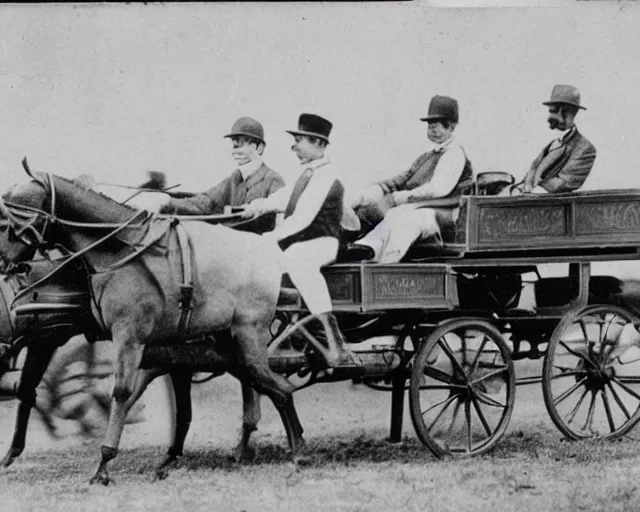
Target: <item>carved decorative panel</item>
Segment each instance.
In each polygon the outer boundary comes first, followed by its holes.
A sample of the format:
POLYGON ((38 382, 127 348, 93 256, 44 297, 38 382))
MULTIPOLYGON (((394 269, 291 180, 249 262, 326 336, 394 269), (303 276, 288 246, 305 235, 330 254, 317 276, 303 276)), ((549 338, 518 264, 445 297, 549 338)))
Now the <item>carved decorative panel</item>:
POLYGON ((638 233, 640 236, 640 202, 636 201, 603 202, 576 204, 576 216, 575 220, 576 234, 583 235, 609 234, 614 235, 617 233, 638 233))
POLYGON ((504 208, 492 207, 481 207, 479 213, 479 243, 496 242, 508 242, 514 239, 525 239, 533 237, 559 237, 567 234, 567 224, 565 216, 566 209, 564 205, 550 205, 546 206, 524 206, 504 208))
POLYGON ((422 272, 424 273, 382 273, 373 275, 373 300, 405 299, 411 299, 420 298, 425 299, 444 298, 445 294, 444 278, 445 276, 444 272, 435 274, 431 274, 422 272))

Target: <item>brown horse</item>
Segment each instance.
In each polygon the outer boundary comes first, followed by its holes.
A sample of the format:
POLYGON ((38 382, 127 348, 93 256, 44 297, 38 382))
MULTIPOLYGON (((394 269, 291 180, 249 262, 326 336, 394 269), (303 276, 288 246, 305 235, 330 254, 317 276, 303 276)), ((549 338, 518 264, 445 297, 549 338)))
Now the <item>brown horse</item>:
POLYGON ((140 369, 144 346, 188 339, 201 339, 214 332, 227 332, 229 341, 220 348, 232 357, 227 358, 225 370, 270 398, 281 415, 292 453, 295 458, 302 446, 302 429, 293 402, 292 385, 268 368, 267 345, 270 339, 269 327, 274 316, 281 276, 277 247, 264 242, 260 236, 200 222, 189 222, 183 227, 187 240, 179 232, 179 224, 173 220, 159 218, 116 202, 105 196, 82 188, 58 176, 39 175, 34 179, 11 190, 0 204, 4 220, 0 230, 0 255, 8 262, 24 261, 32 257, 34 249, 57 244, 83 258, 89 270, 94 315, 115 343, 115 382, 108 426, 101 452, 101 460, 92 482, 109 483, 107 464, 116 456, 127 412, 159 371, 140 369))

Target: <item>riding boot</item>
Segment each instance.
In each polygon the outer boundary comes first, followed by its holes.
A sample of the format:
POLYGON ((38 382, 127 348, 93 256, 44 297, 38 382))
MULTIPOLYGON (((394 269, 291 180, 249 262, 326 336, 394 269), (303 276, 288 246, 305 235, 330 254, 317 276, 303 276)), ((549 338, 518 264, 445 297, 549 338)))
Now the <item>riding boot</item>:
POLYGON ((362 363, 358 357, 346 347, 346 341, 338 325, 336 318, 330 311, 317 316, 325 328, 326 336, 326 341, 328 346, 327 361, 331 368, 353 368, 362 367, 362 363))

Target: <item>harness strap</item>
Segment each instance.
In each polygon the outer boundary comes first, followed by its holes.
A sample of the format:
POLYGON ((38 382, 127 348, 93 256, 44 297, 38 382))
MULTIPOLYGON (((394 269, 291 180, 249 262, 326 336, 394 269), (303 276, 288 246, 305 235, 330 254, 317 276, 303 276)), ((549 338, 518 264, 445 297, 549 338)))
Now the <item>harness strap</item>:
MULTIPOLYGON (((14 300, 28 293, 36 287, 47 280, 73 261, 77 259, 115 235, 119 232, 127 227, 141 215, 139 214, 147 214, 143 211, 139 211, 128 220, 113 231, 112 231, 105 236, 67 258, 64 262, 42 278, 26 288, 20 291, 16 296, 14 300)), ((136 255, 149 247, 146 246, 136 252, 136 255)))
POLYGON ((180 288, 179 302, 181 311, 178 323, 178 335, 181 339, 185 337, 190 321, 194 305, 193 304, 194 287, 193 285, 192 246, 190 236, 178 218, 174 220, 174 225, 181 257, 182 271, 182 281, 180 288))

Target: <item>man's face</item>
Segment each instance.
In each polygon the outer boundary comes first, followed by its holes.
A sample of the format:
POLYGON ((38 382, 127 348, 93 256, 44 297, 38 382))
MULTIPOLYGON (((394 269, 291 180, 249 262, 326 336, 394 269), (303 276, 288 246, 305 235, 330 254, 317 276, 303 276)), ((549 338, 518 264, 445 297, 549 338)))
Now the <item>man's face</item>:
POLYGON ((551 129, 557 129, 562 131, 570 129, 574 123, 575 112, 565 106, 559 105, 550 105, 549 108, 548 122, 551 129))
POLYGON ((231 138, 232 144, 232 156, 238 165, 245 165, 259 157, 262 153, 258 148, 263 145, 254 140, 249 137, 240 136, 231 138))
POLYGON ((300 135, 294 135, 294 143, 291 148, 303 165, 309 162, 324 157, 324 147, 320 146, 316 143, 312 141, 309 137, 300 135))
POLYGON ((445 142, 451 138, 454 129, 453 125, 446 126, 442 121, 438 120, 428 121, 428 136, 429 140, 437 144, 441 144, 445 142))

